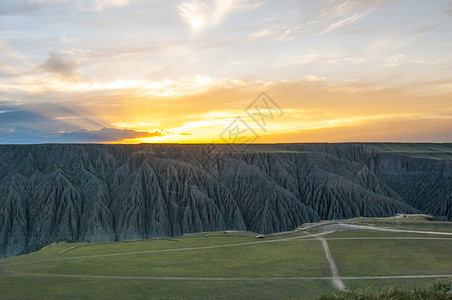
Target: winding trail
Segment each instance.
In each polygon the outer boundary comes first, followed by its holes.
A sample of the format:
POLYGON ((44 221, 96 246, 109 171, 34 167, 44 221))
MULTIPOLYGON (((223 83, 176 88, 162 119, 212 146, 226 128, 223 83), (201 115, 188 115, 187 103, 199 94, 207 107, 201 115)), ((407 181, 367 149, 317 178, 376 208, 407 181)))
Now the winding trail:
MULTIPOLYGON (((66 257, 58 257, 56 258, 17 262, 13 261, 0 261, 0 265, 14 265, 34 263, 50 262, 54 261, 88 259, 92 258, 121 256, 145 254, 170 252, 185 251, 194 251, 199 250, 241 246, 248 245, 279 242, 298 240, 318 240, 317 236, 324 236, 332 232, 324 232, 317 234, 311 234, 311 236, 304 236, 287 238, 274 240, 228 244, 222 245, 208 246, 185 248, 165 249, 140 251, 130 252, 112 253, 93 255, 66 257)), ((333 237, 329 238, 324 238, 325 241, 332 240, 452 240, 452 238, 428 237, 338 237, 336 238, 333 237)), ((58 254, 63 254, 75 248, 71 247, 59 252, 58 254)))
MULTIPOLYGON (((345 285, 342 280, 363 279, 371 279, 404 278, 421 278, 419 277, 412 277, 413 275, 407 275, 403 277, 398 276, 396 277, 387 276, 365 277, 340 277, 338 269, 333 259, 326 240, 317 234, 316 238, 322 242, 324 248, 325 254, 330 265, 332 276, 331 280, 333 284, 337 289, 342 290, 346 289, 345 285)), ((399 229, 383 228, 371 226, 357 225, 351 224, 337 223, 333 226, 339 226, 344 227, 347 229, 353 229, 390 232, 407 233, 430 234, 439 235, 443 235, 452 236, 452 233, 445 232, 423 231, 407 230, 399 229)), ((364 238, 336 238, 337 239, 366 239, 364 238)), ((310 227, 302 230, 309 235, 312 235, 304 230, 309 229, 313 227, 310 227)), ((327 229, 329 225, 334 225, 330 223, 331 224, 323 224, 327 229)), ((411 239, 423 239, 421 238, 415 238, 415 237, 411 239)), ((393 237, 392 239, 397 239, 397 237, 393 237)), ((336 239, 331 237, 331 240, 336 239)), ((422 238, 425 239, 432 239, 430 238, 422 238)), ((448 237, 443 239, 449 239, 448 237)), ((445 277, 449 277, 446 274, 445 277)), ((371 238, 374 239, 379 239, 377 238, 371 238)))
POLYGON ((432 237, 434 238, 426 237, 341 237, 333 238, 335 237, 331 237, 329 238, 324 238, 327 240, 448 240, 452 241, 452 238, 442 238, 432 237))
MULTIPOLYGON (((321 241, 323 246, 326 257, 330 266, 331 272, 332 274, 331 281, 336 288, 340 290, 344 290, 346 289, 345 285, 340 277, 338 269, 334 261, 332 256, 328 245, 326 240, 320 236, 318 234, 315 238, 321 241)), ((306 233, 311 236, 315 236, 307 232, 306 233)))
POLYGON ((110 253, 106 254, 90 255, 81 256, 65 257, 61 257, 29 261, 11 262, 4 262, 0 261, 0 264, 4 263, 7 264, 24 264, 37 263, 57 261, 72 260, 87 259, 91 258, 108 257, 135 255, 155 253, 175 252, 182 251, 189 251, 211 249, 233 247, 269 243, 274 243, 295 240, 303 239, 312 240, 311 237, 315 237, 325 235, 331 233, 331 231, 324 232, 313 235, 306 232, 308 235, 292 237, 270 240, 264 240, 253 242, 247 242, 230 244, 195 247, 178 248, 170 249, 151 250, 130 252, 110 253))
POLYGON ((327 243, 325 239, 318 237, 318 239, 322 242, 327 259, 330 265, 331 270, 332 274, 332 281, 334 286, 340 290, 345 290, 345 285, 341 279, 338 269, 333 259, 327 243))
MULTIPOLYGON (((109 279, 132 280, 154 280, 177 281, 270 281, 293 280, 329 280, 333 281, 336 277, 173 277, 151 276, 131 276, 99 275, 90 275, 68 274, 38 273, 15 273, 11 276, 49 277, 69 278, 92 279, 109 279)), ((437 275, 402 275, 380 276, 370 276, 340 277, 344 280, 359 280, 392 279, 405 279, 428 278, 452 278, 452 274, 441 274, 437 275)))
POLYGON ((411 233, 425 234, 442 235, 452 236, 452 233, 446 232, 426 231, 408 230, 400 229, 386 228, 364 225, 346 224, 342 223, 335 226, 340 226, 345 228, 359 230, 383 231, 388 232, 411 233))

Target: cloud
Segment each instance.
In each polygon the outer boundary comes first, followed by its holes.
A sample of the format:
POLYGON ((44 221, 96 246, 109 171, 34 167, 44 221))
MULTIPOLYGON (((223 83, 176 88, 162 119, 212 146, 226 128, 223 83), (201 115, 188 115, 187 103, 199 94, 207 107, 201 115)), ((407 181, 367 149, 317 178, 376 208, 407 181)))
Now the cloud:
POLYGON ((77 73, 75 68, 71 62, 57 56, 55 59, 50 58, 40 68, 52 74, 58 75, 57 77, 33 76, 29 76, 18 79, 16 83, 4 83, 0 82, 0 89, 6 92, 21 92, 27 94, 38 94, 58 92, 77 93, 100 92, 106 92, 123 91, 130 94, 163 97, 179 97, 199 93, 216 86, 227 84, 235 84, 228 81, 217 80, 207 76, 197 75, 193 77, 174 79, 165 79, 157 81, 149 80, 128 80, 118 79, 110 81, 91 81, 80 78, 76 81, 67 80, 76 77, 77 73))
POLYGON ((1 4, 0 15, 15 15, 26 14, 39 10, 41 7, 38 3, 25 1, 26 0, 18 0, 16 1, 2 1, 1 4))
POLYGON ((67 131, 79 128, 86 127, 92 128, 93 127, 97 128, 107 125, 99 119, 90 118, 89 113, 84 110, 84 109, 71 104, 66 106, 56 103, 44 102, 36 101, 35 103, 27 104, 12 105, 10 102, 0 102, 0 109, 3 113, 0 119, 0 127, 12 129, 19 127, 34 129, 44 131, 62 130, 67 131))
MULTIPOLYGON (((413 31, 416 33, 424 33, 433 31, 442 26, 444 22, 441 22, 431 25, 416 29, 416 30, 413 31)), ((452 14, 452 11, 451 12, 452 14)))
POLYGON ((100 12, 110 7, 122 7, 128 5, 130 1, 128 0, 72 0, 32 0, 31 3, 33 5, 39 4, 44 5, 54 5, 64 3, 70 3, 77 4, 80 8, 81 11, 85 10, 90 11, 96 11, 100 12))
POLYGON ((98 130, 81 129, 67 132, 59 132, 57 133, 32 129, 24 127, 15 127, 17 128, 7 130, 3 129, 0 132, 0 144, 27 144, 50 143, 93 143, 116 142, 120 142, 126 139, 131 139, 157 137, 162 136, 160 131, 150 132, 143 132, 134 130, 109 128, 105 127, 98 130))
MULTIPOLYGON (((389 88, 380 88, 383 82, 350 81, 346 84, 335 84, 318 77, 307 77, 302 81, 264 82, 240 82, 228 87, 220 86, 200 93, 162 101, 153 97, 134 97, 127 93, 117 95, 109 93, 90 95, 57 94, 58 98, 72 99, 72 104, 68 102, 66 107, 52 107, 39 104, 16 107, 0 106, 0 143, 66 143, 139 141, 154 142, 209 142, 217 137, 238 116, 244 117, 244 110, 263 89, 285 110, 284 118, 272 120, 268 132, 272 134, 282 134, 296 130, 326 127, 342 128, 344 135, 336 131, 337 140, 359 139, 364 137, 365 130, 360 130, 360 124, 377 120, 381 124, 396 118, 418 118, 412 123, 415 128, 423 128, 424 121, 420 117, 430 117, 440 119, 439 112, 451 120, 452 111, 449 107, 451 93, 440 96, 430 97, 414 96, 413 88, 407 87, 409 93, 389 88), (93 118, 97 123, 90 123, 81 117, 93 118), (154 131, 163 127, 168 131, 154 131), (353 127, 357 130, 354 137, 353 127), (388 115, 388 107, 392 108, 388 115)), ((312 136, 304 133, 296 136, 301 141, 308 141, 312 136)), ((333 136, 328 131, 315 140, 325 140, 333 136)), ((254 127, 252 120, 246 119, 247 123, 254 127)), ((281 136, 277 141, 284 141, 285 136, 281 136)), ((417 88, 423 89, 423 85, 415 84, 417 88)), ((404 127, 407 133, 413 132, 404 127)), ((399 137, 404 133, 401 129, 399 137)), ((426 83, 429 87, 434 84, 426 83)), ((432 133, 437 132, 434 127, 432 133)))
POLYGON ((428 142, 449 143, 452 138, 452 131, 448 128, 452 128, 452 118, 431 118, 421 119, 414 117, 389 117, 380 119, 371 119, 351 125, 349 124, 300 130, 285 133, 262 136, 259 142, 268 143, 277 143, 282 142, 286 143, 315 142, 428 142))
POLYGON ((53 51, 49 51, 49 58, 39 67, 46 72, 56 74, 60 76, 68 78, 76 76, 76 68, 80 65, 80 61, 75 59, 69 59, 64 55, 53 51))
POLYGON ((17 75, 23 72, 28 68, 30 63, 26 57, 20 53, 10 45, 7 40, 0 39, 0 76, 4 76, 17 75))
POLYGON ((400 62, 404 59, 405 55, 404 54, 400 54, 398 55, 394 55, 387 57, 385 62, 384 65, 386 67, 394 67, 398 66, 400 62))
POLYGON ((447 3, 442 6, 442 8, 444 12, 445 13, 452 16, 452 1, 449 0, 447 3))
POLYGON ((0 119, 0 128, 8 129, 9 130, 13 130, 18 127, 35 128, 43 127, 47 127, 51 128, 57 124, 51 119, 46 118, 36 113, 20 107, 6 106, 0 106, 0 110, 2 113, 0 119))
POLYGON ((331 31, 348 24, 352 23, 366 15, 365 13, 358 14, 358 13, 352 16, 345 19, 343 19, 332 24, 320 33, 323 34, 324 34, 331 31))
POLYGON ((349 14, 353 14, 359 12, 363 13, 365 12, 369 13, 377 8, 391 2, 388 0, 377 0, 373 1, 363 0, 324 0, 328 6, 327 10, 323 12, 321 17, 325 18, 329 18, 340 17, 349 14))
POLYGON ((289 27, 287 26, 275 25, 268 28, 263 29, 250 35, 251 38, 255 38, 270 37, 275 40, 285 41, 289 41, 293 39, 294 38, 296 34, 300 33, 302 30, 300 30, 300 26, 289 27))
MULTIPOLYGON (((99 122, 87 119, 76 111, 62 106, 55 106, 49 110, 54 110, 49 114, 45 116, 42 112, 32 111, 31 108, 18 106, 14 107, 0 104, 0 143, 6 144, 39 143, 83 143, 118 142, 127 139, 159 137, 165 136, 169 132, 163 131, 140 131, 132 129, 118 129, 105 126, 100 129, 88 129, 82 128, 76 123, 94 126, 98 126, 99 122), (56 117, 57 115, 62 117, 56 117)), ((39 106, 47 106, 42 104, 39 106)))
POLYGON ((89 9, 96 11, 102 11, 109 7, 121 7, 125 6, 129 4, 129 0, 94 0, 94 5, 89 9))
POLYGON ((76 143, 109 142, 116 142, 128 139, 142 138, 159 137, 164 136, 166 133, 162 131, 149 132, 133 130, 129 129, 117 129, 113 128, 103 127, 102 129, 96 130, 83 129, 66 132, 59 132, 55 137, 58 142, 76 143))
POLYGON ((378 0, 374 1, 362 0, 318 0, 308 4, 303 1, 294 1, 289 9, 282 11, 277 10, 272 12, 271 16, 259 21, 265 25, 255 32, 249 35, 250 38, 270 38, 274 40, 291 41, 298 35, 310 32, 325 34, 339 29, 352 24, 363 18, 378 8, 390 2, 387 0, 378 0))
POLYGON ((60 38, 60 42, 65 43, 70 43, 77 42, 77 39, 71 39, 66 37, 68 36, 64 35, 60 38))
POLYGON ((185 22, 189 24, 193 32, 199 32, 206 28, 216 26, 222 22, 226 17, 229 14, 234 11, 244 10, 257 8, 263 5, 264 1, 246 0, 215 0, 211 1, 195 0, 188 0, 180 3, 177 7, 179 11, 179 14, 185 22))
POLYGON ((320 14, 320 21, 325 20, 330 24, 319 34, 324 34, 342 27, 353 23, 367 15, 379 7, 390 2, 386 0, 366 1, 368 0, 324 0, 327 1, 328 9, 320 14))

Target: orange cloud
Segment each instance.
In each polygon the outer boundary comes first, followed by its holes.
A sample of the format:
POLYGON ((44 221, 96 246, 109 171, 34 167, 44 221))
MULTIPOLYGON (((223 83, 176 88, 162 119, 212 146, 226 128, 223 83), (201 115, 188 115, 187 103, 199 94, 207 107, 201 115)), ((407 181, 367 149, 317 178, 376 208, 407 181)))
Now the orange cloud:
POLYGON ((150 115, 152 120, 159 120, 158 125, 176 134, 160 138, 142 139, 146 142, 221 142, 221 134, 238 117, 245 122, 259 135, 258 142, 344 141, 394 141, 398 140, 447 141, 450 127, 449 123, 452 118, 452 110, 448 103, 451 95, 419 96, 395 89, 375 88, 364 83, 353 83, 342 85, 337 85, 321 82, 279 82, 265 85, 267 91, 284 111, 284 116, 267 120, 267 129, 263 130, 243 111, 260 91, 252 88, 223 88, 211 89, 203 93, 156 103, 155 99, 134 99, 144 105, 148 100, 152 105, 135 107, 134 100, 128 104, 132 117, 139 119, 150 115), (192 131, 191 135, 183 134, 192 131))
MULTIPOLYGON (((51 109, 51 105, 28 106, 28 108, 50 119, 60 120, 74 128, 88 128, 93 131, 105 127, 138 132, 132 136, 125 136, 121 139, 107 139, 96 136, 101 141, 120 141, 124 143, 159 142, 191 143, 206 142, 224 142, 222 135, 238 117, 249 128, 246 140, 253 136, 259 136, 258 142, 345 141, 390 141, 407 138, 413 141, 424 140, 447 141, 447 135, 448 121, 452 115, 450 104, 451 94, 421 95, 407 92, 403 90, 386 88, 362 81, 351 81, 341 84, 333 84, 321 79, 314 80, 271 82, 257 82, 214 80, 215 84, 209 85, 199 91, 166 96, 145 94, 139 88, 131 89, 109 89, 91 90, 65 93, 65 109, 51 109), (284 112, 283 117, 276 114, 266 120, 266 127, 259 126, 245 111, 248 106, 264 89, 284 112)), ((55 94, 56 99, 61 99, 61 91, 55 94)), ((181 84, 174 81, 174 87, 181 84)), ((49 98, 53 93, 46 93, 49 98)))

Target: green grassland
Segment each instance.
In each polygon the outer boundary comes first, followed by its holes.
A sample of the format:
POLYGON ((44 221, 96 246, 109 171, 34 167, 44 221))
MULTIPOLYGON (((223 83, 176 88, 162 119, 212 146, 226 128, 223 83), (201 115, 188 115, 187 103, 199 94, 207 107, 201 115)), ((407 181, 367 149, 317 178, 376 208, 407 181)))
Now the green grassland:
POLYGON ((397 240, 328 240, 329 247, 334 256, 336 264, 340 271, 341 276, 369 276, 392 275, 443 274, 448 274, 452 273, 451 240, 397 240))
MULTIPOLYGON (((255 234, 248 232, 233 232, 226 234, 219 232, 192 234, 176 238, 102 244, 78 243, 60 243, 52 244, 34 253, 0 260, 0 299, 119 299, 124 298, 147 299, 312 299, 337 291, 330 281, 331 271, 320 239, 301 231, 295 231, 282 234, 269 235, 262 239, 256 239, 255 234)), ((359 279, 364 276, 413 275, 452 275, 452 235, 355 230, 328 232, 328 226, 319 226, 307 231, 312 234, 317 233, 326 240, 340 275, 349 290, 368 288, 377 290, 394 286, 411 288, 429 286, 439 278, 359 279)), ((442 232, 452 232, 452 224, 445 222, 438 223, 417 217, 409 217, 403 220, 405 227, 428 231, 440 227, 442 232)), ((343 222, 378 225, 375 219, 354 219, 343 222)), ((400 219, 388 218, 383 225, 393 227, 400 219)))
POLYGON ((347 220, 346 223, 351 224, 361 225, 374 226, 385 228, 400 229, 410 230, 429 231, 439 231, 450 232, 451 222, 443 221, 432 221, 433 217, 424 215, 415 215, 406 217, 402 217, 402 215, 396 217, 384 218, 356 218, 347 220))
POLYGON ((7 279, 0 282, 2 293, 2 298, 7 299, 312 299, 311 295, 318 295, 320 291, 326 293, 331 293, 335 291, 327 281, 305 281, 301 282, 295 281, 236 281, 232 282, 222 281, 150 281, 111 279, 107 280, 91 279, 38 278, 34 277, 23 277, 20 282, 13 279, 7 279))
POLYGON ((437 282, 451 282, 451 279, 440 279, 436 280, 428 279, 396 279, 398 280, 390 279, 383 279, 381 280, 371 280, 373 281, 365 280, 345 280, 345 285, 346 283, 348 289, 357 291, 362 290, 366 290, 374 292, 377 292, 390 289, 395 288, 406 290, 425 288, 429 287, 437 282))
POLYGON ((367 148, 370 148, 379 152, 383 152, 396 153, 405 156, 429 159, 448 160, 452 159, 452 152, 450 147, 450 143, 441 144, 441 143, 436 144, 422 143, 361 143, 357 143, 367 148))

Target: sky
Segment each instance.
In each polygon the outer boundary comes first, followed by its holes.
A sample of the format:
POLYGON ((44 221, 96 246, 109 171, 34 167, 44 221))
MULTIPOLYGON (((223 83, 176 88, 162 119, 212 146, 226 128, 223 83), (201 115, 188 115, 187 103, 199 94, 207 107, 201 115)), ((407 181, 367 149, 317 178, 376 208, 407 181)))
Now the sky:
POLYGON ((1 0, 0 5, 0 144, 58 143, 238 143, 349 142, 452 142, 452 0, 446 0, 314 0, 177 0, 170 1, 132 0, 1 0))

